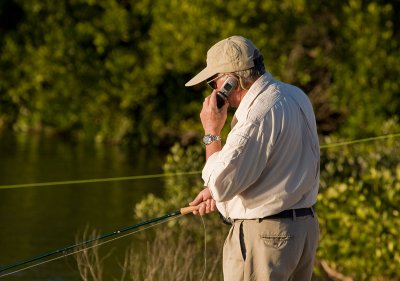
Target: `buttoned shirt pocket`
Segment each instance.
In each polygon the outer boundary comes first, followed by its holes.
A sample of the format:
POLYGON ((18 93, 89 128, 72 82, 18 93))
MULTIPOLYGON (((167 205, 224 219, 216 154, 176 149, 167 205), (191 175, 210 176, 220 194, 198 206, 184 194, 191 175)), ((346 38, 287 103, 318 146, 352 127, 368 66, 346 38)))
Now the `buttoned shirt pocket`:
POLYGON ((260 237, 263 241, 266 246, 271 247, 277 249, 281 249, 285 247, 288 243, 291 238, 292 240, 292 236, 290 234, 284 233, 282 234, 261 234, 260 237))

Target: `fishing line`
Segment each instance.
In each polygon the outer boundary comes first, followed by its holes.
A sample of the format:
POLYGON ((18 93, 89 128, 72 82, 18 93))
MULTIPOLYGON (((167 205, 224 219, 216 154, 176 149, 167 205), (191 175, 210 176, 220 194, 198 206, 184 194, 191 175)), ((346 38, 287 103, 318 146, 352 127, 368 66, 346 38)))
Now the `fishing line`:
MULTIPOLYGON (((175 176, 179 176, 194 175, 201 174, 201 171, 191 171, 187 172, 166 173, 158 174, 142 175, 122 177, 104 178, 94 179, 78 180, 60 181, 50 182, 34 183, 22 184, 4 185, 0 185, 0 189, 22 188, 31 187, 55 186, 58 185, 68 185, 79 184, 92 183, 133 180, 148 179, 162 178, 175 176)), ((325 149, 366 142, 385 139, 391 138, 395 138, 400 137, 400 133, 393 134, 379 136, 347 141, 329 144, 321 145, 320 148, 325 149)))
POLYGON ((385 139, 389 138, 393 138, 400 137, 400 133, 395 133, 397 134, 392 134, 374 137, 365 138, 356 140, 345 141, 336 143, 321 145, 320 148, 322 149, 336 147, 354 144, 359 143, 367 142, 372 141, 385 139))
POLYGON ((178 218, 182 216, 183 215, 180 215, 176 217, 172 217, 166 220, 156 223, 152 225, 139 230, 133 231, 129 233, 121 235, 115 238, 110 239, 88 247, 73 252, 67 253, 66 253, 58 257, 52 258, 45 261, 34 264, 2 275, 0 275, 0 277, 3 277, 15 274, 29 269, 34 268, 47 263, 67 257, 73 255, 80 253, 84 251, 89 250, 94 248, 114 241, 128 236, 136 233, 156 226, 170 221, 178 218))
POLYGON ((200 216, 203 224, 204 234, 204 268, 202 276, 200 280, 201 281, 204 279, 206 273, 207 265, 207 236, 206 227, 203 216, 201 214, 200 216))
MULTIPOLYGON (((6 267, 0 268, 0 272, 6 271, 19 266, 48 257, 55 254, 63 253, 62 255, 51 259, 28 266, 22 268, 5 274, 0 275, 0 277, 8 276, 32 268, 63 258, 85 251, 122 238, 147 229, 154 227, 158 225, 178 218, 193 211, 198 209, 201 206, 194 206, 190 207, 181 208, 180 210, 167 215, 149 220, 135 225, 118 230, 108 234, 99 236, 90 240, 81 242, 74 245, 59 249, 49 253, 34 257, 30 259, 25 260, 6 267), (116 234, 137 228, 150 223, 153 225, 148 226, 132 232, 127 233, 100 243, 77 250, 69 253, 64 253, 68 250, 109 237, 116 234)), ((204 220, 201 215, 201 217, 203 224, 205 240, 204 251, 205 265, 202 280, 204 276, 206 271, 206 229, 204 220)))
MULTIPOLYGON (((9 185, 4 185, 0 186, 0 189, 11 188, 29 187, 48 186, 73 184, 92 183, 129 180, 147 179, 173 176, 192 175, 201 173, 201 171, 192 171, 190 172, 164 173, 162 174, 144 175, 124 177, 120 177, 96 179, 50 182, 9 185)), ((157 222, 153 220, 137 225, 139 227, 150 222, 154 224, 145 228, 131 232, 85 248, 50 259, 4 274, 0 275, 0 277, 8 276, 32 268, 72 255, 82 252, 125 237, 169 221, 180 217, 184 214, 178 211, 156 219, 163 219, 164 221, 157 222), (170 217, 169 218, 165 220, 166 217, 170 217)), ((337 147, 359 143, 399 137, 400 133, 392 134, 355 140, 345 141, 336 143, 321 145, 321 149, 337 147)), ((81 246, 87 243, 91 243, 99 239, 103 239, 115 234, 132 229, 132 226, 88 241, 82 242, 51 253, 50 254, 51 255, 67 251, 73 248, 81 246)), ((205 277, 207 264, 206 250, 207 250, 206 246, 207 242, 205 222, 202 216, 200 216, 202 220, 204 231, 204 270, 201 279, 202 281, 205 277)), ((41 256, 14 265, 3 268, 0 268, 0 272, 43 258, 47 257, 50 255, 46 254, 41 256)))
POLYGON ((4 185, 0 185, 0 189, 14 188, 37 187, 63 185, 81 184, 90 183, 108 182, 117 181, 137 180, 144 179, 151 179, 168 177, 177 176, 191 175, 200 174, 202 171, 192 171, 188 172, 164 173, 160 174, 142 175, 122 177, 105 178, 93 179, 80 180, 58 181, 52 182, 32 183, 24 184, 4 185))

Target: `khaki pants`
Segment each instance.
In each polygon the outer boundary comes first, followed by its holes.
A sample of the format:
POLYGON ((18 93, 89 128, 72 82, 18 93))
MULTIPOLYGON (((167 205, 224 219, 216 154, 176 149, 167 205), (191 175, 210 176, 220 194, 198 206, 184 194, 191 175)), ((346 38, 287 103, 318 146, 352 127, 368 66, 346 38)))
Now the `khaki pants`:
POLYGON ((311 281, 315 255, 319 238, 319 225, 316 217, 310 215, 301 217, 293 218, 262 220, 239 220, 235 221, 225 241, 223 255, 223 265, 224 281, 311 281))

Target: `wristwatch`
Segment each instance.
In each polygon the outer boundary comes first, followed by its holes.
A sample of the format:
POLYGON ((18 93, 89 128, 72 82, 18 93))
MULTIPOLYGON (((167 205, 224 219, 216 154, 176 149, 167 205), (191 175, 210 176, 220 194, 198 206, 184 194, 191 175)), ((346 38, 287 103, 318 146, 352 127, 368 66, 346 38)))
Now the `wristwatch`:
POLYGON ((203 143, 206 145, 210 144, 215 141, 220 141, 221 139, 221 137, 220 136, 207 134, 203 138, 203 143))

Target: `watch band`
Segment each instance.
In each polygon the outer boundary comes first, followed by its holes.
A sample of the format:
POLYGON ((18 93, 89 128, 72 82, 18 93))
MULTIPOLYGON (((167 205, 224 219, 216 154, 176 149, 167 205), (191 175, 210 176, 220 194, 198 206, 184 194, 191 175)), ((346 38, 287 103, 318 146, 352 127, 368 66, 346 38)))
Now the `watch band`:
POLYGON ((207 134, 203 137, 203 143, 206 145, 208 145, 215 141, 220 141, 221 139, 221 137, 217 135, 213 135, 207 134))

